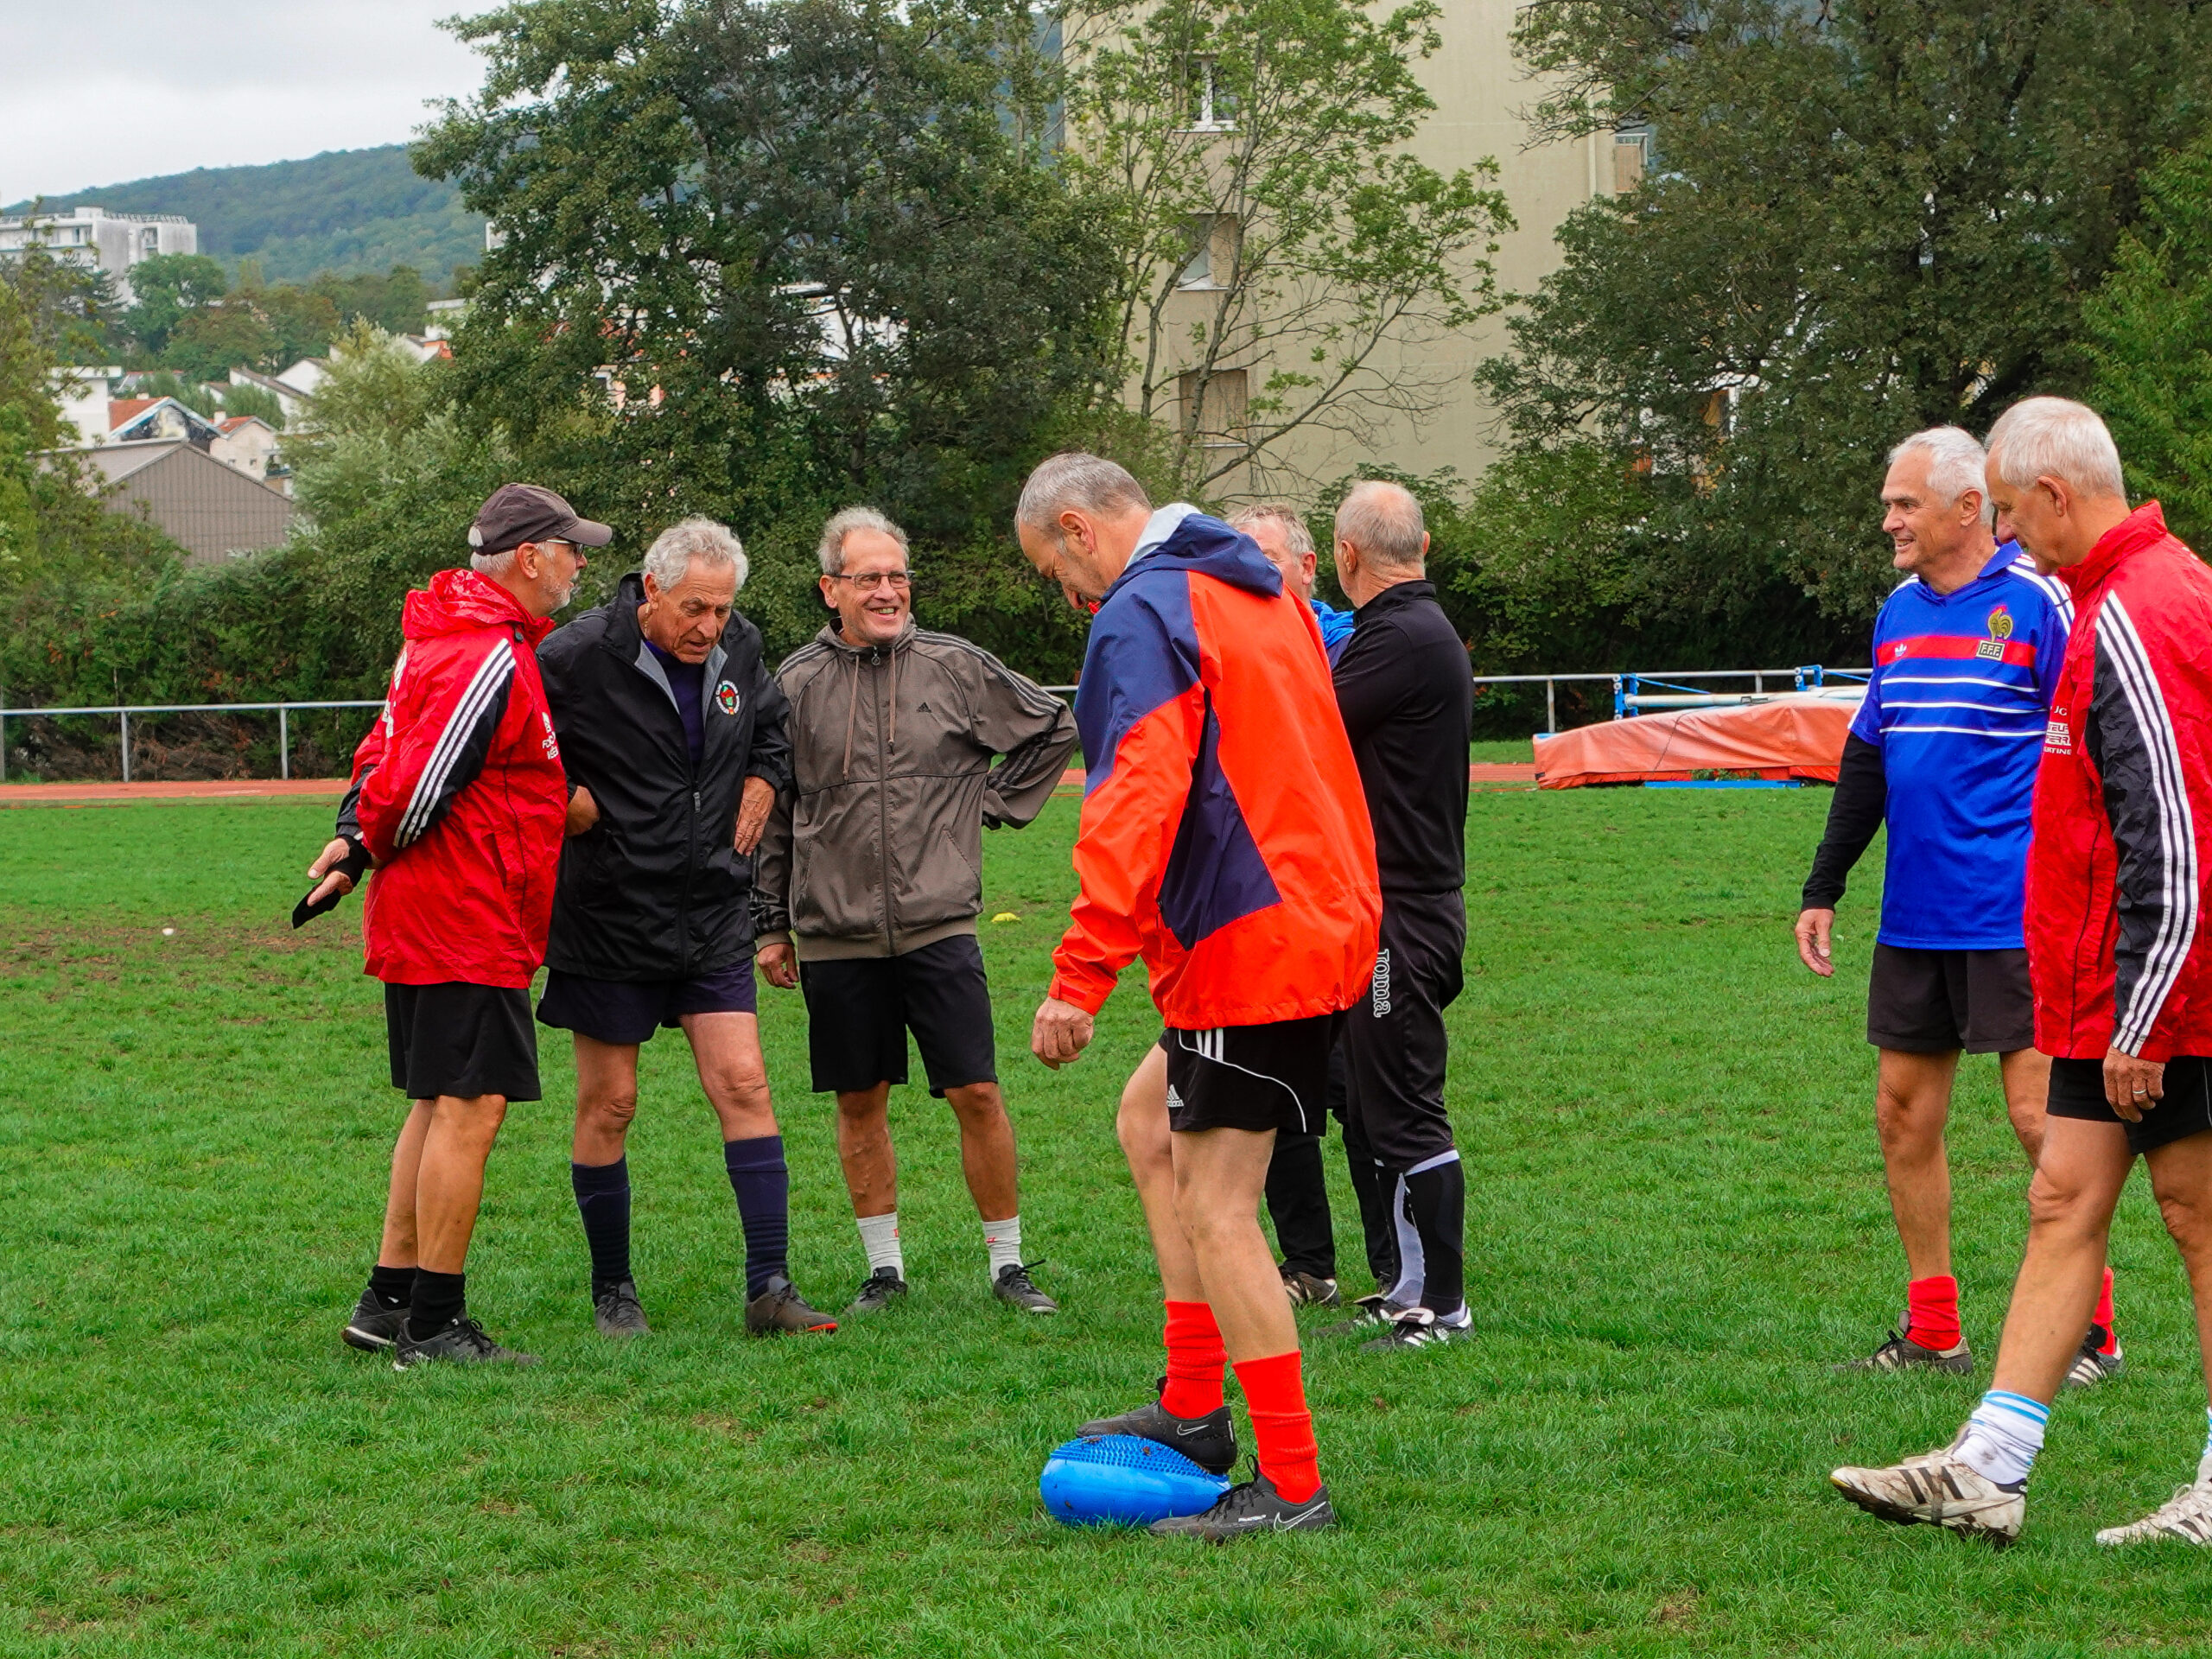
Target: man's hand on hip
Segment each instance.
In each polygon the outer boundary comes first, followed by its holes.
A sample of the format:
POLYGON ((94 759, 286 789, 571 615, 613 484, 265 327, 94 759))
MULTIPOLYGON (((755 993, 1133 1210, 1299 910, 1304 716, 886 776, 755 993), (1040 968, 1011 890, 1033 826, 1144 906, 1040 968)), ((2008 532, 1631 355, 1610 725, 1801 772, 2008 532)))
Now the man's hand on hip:
POLYGON ((1094 1034, 1094 1016, 1073 1004, 1049 996, 1039 1006, 1033 1026, 1032 1051, 1040 1061, 1054 1070, 1077 1058, 1094 1034))
POLYGON ((341 896, 350 893, 354 885, 353 877, 343 868, 334 868, 343 864, 353 852, 354 843, 346 837, 333 837, 308 868, 308 875, 317 883, 308 896, 308 903, 314 904, 334 893, 341 896))
POLYGON ((1834 914, 1833 908, 1808 908, 1802 911, 1796 923, 1795 934, 1801 959, 1812 972, 1822 977, 1833 976, 1832 934, 1834 914))
POLYGON ((601 814, 589 788, 579 785, 569 798, 564 834, 569 836, 575 836, 587 832, 597 823, 601 814))
POLYGON ((2140 1122, 2143 1113, 2157 1104, 2163 1096, 2163 1063, 2152 1062, 2128 1054, 2114 1046, 2109 1050, 2103 1062, 2103 1077, 2107 1103, 2126 1122, 2140 1122))
POLYGON ((744 781, 740 808, 735 822, 734 848, 741 855, 750 856, 760 841, 775 800, 776 786, 759 776, 748 776, 744 781))
POLYGON ((798 982, 794 950, 790 943, 779 941, 760 945, 756 954, 756 963, 762 976, 772 986, 787 990, 797 988, 798 982))

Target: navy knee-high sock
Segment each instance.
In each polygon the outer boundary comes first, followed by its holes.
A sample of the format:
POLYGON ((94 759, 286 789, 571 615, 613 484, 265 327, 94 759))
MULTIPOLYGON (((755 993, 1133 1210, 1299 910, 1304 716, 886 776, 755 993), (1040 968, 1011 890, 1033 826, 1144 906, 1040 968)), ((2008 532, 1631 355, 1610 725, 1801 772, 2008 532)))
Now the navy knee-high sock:
POLYGON ((606 1166, 571 1165, 572 1185, 589 1248, 594 1290, 632 1278, 629 1255, 631 1197, 625 1158, 606 1166))
POLYGON ((724 1142, 726 1167, 739 1210, 747 1249, 746 1274, 748 1297, 762 1294, 772 1277, 788 1275, 788 1173, 780 1135, 724 1142))

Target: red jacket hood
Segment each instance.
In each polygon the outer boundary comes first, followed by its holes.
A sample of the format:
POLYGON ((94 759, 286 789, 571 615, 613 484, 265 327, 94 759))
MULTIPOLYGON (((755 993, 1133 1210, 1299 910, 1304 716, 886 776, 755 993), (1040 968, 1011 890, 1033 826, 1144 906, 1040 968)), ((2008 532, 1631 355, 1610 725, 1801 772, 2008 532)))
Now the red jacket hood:
POLYGON ((427 590, 410 590, 405 599, 403 615, 403 635, 409 641, 446 636, 487 626, 519 626, 533 647, 554 628, 551 619, 531 616, 507 589, 470 568, 435 572, 427 590))
POLYGON ((2075 565, 2061 569, 2057 574, 2076 601, 2110 575, 2114 567, 2128 555, 2158 543, 2169 536, 2160 504, 2153 499, 2145 502, 2101 537, 2088 556, 2075 565))

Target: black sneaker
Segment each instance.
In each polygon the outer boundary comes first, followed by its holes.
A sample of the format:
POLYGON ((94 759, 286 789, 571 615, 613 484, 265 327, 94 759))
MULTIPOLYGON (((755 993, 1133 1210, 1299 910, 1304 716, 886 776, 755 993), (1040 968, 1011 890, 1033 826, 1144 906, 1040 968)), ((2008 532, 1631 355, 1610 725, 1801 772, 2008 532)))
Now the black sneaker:
POLYGON ((343 1343, 363 1351, 374 1352, 392 1349, 398 1340, 410 1310, 406 1305, 386 1308, 372 1291, 365 1290, 341 1334, 343 1343))
POLYGON ((1198 1515, 1167 1517, 1152 1523, 1148 1530, 1155 1535, 1194 1537, 1221 1543, 1251 1533, 1325 1529, 1338 1523, 1325 1484, 1301 1503, 1294 1504, 1282 1498, 1265 1475, 1255 1470, 1253 1480, 1231 1487, 1211 1509, 1198 1515))
MULTIPOLYGON (((1169 1413, 1156 1401, 1116 1416, 1090 1421, 1079 1426, 1076 1436, 1086 1439, 1113 1435, 1130 1435, 1169 1446, 1212 1474, 1226 1475, 1236 1461, 1237 1451, 1234 1427, 1226 1404, 1197 1419, 1179 1418, 1169 1413)), ((1165 1378, 1155 1383, 1156 1389, 1164 1389, 1165 1378)))
POLYGON ((1058 1304, 1034 1285, 1030 1276, 1030 1268, 1040 1263, 1009 1264, 1000 1270, 992 1286, 994 1297, 1029 1313, 1042 1315, 1056 1314, 1058 1311, 1058 1304))
POLYGON ((624 1339, 651 1334, 632 1280, 626 1279, 610 1285, 594 1285, 593 1292, 594 1323, 600 1333, 611 1338, 624 1339))
POLYGON ((1904 1370, 1923 1369, 1953 1374, 1972 1375, 1975 1364, 1968 1344, 1963 1338, 1952 1349, 1938 1350, 1922 1344, 1904 1332, 1892 1330, 1884 1343, 1868 1357, 1840 1363, 1834 1369, 1840 1373, 1904 1370))
POLYGON ((2116 1344, 2109 1354, 2101 1351, 2104 1344, 2110 1339, 2110 1334, 2102 1325, 2092 1325, 2076 1357, 2066 1373, 2063 1386, 2072 1388, 2089 1387, 2120 1375, 2126 1367, 2123 1351, 2116 1344))
POLYGON ((835 1332, 838 1324, 834 1318, 810 1306, 788 1278, 779 1274, 770 1280, 767 1289, 747 1303, 744 1319, 749 1334, 768 1336, 792 1332, 827 1333, 835 1332))
POLYGON ((475 1319, 464 1318, 427 1337, 417 1338, 404 1332, 397 1341, 394 1369, 400 1370, 434 1362, 471 1363, 508 1363, 524 1367, 538 1363, 537 1356, 505 1349, 492 1340, 475 1319))
POLYGON ((1363 1351, 1380 1353, 1402 1349, 1445 1344, 1471 1337, 1471 1322, 1456 1325, 1442 1323, 1427 1307, 1415 1306, 1400 1312, 1382 1336, 1360 1344, 1363 1351))
POLYGON ((1337 1280, 1285 1268, 1279 1269, 1286 1292, 1294 1306, 1340 1306, 1341 1301, 1337 1280))
POLYGON ((1408 1310, 1390 1300, 1386 1294, 1377 1293, 1355 1299, 1353 1318, 1318 1329, 1315 1334, 1321 1338, 1333 1338, 1359 1334, 1370 1334, 1395 1324, 1399 1315, 1408 1310))
POLYGON ((887 1266, 874 1270, 863 1283, 845 1311, 848 1316, 859 1316, 882 1311, 906 1297, 909 1288, 897 1268, 887 1266))

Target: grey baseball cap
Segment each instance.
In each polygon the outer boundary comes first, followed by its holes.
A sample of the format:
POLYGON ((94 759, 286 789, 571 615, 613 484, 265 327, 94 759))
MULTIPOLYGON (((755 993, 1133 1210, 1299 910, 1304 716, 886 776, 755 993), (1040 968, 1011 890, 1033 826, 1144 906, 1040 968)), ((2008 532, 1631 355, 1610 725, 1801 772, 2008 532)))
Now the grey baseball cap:
POLYGON ((608 525, 581 518, 563 498, 549 489, 529 484, 507 484, 494 491, 479 511, 467 535, 473 550, 491 554, 506 551, 524 543, 545 540, 565 540, 581 546, 595 548, 608 544, 613 532, 608 525))

